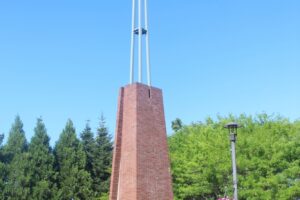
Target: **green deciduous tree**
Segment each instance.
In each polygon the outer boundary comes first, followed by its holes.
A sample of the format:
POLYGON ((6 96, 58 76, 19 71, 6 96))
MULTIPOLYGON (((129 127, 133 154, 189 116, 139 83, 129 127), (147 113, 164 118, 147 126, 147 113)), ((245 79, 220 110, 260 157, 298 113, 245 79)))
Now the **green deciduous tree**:
MULTIPOLYGON (((243 126, 238 132, 236 149, 237 161, 239 196, 239 200, 290 199, 300 199, 300 121, 291 122, 279 116, 269 116, 265 114, 261 114, 254 117, 243 115, 236 117, 232 116, 224 117, 219 116, 215 119, 209 118, 203 123, 193 123, 187 127, 177 122, 175 133, 169 137, 169 144, 175 200, 192 200, 215 199, 226 194, 232 197, 232 173, 229 134, 227 130, 223 128, 228 121, 236 121, 243 126)), ((0 135, 0 199, 10 200, 45 199, 65 200, 76 199, 108 199, 109 180, 111 169, 112 141, 102 115, 95 137, 88 123, 81 135, 81 140, 78 139, 72 122, 68 121, 56 144, 54 153, 49 144, 49 140, 44 123, 38 118, 34 133, 29 146, 26 140, 21 119, 17 116, 9 133, 7 143, 3 145, 3 135, 0 135)))
POLYGON ((219 116, 217 121, 209 120, 205 123, 194 124, 191 126, 186 126, 169 138, 171 160, 173 181, 173 186, 176 199, 185 200, 215 199, 227 193, 232 196, 232 177, 230 151, 230 145, 228 132, 223 127, 228 121, 237 121, 243 126, 238 133, 236 152, 237 152, 237 160, 239 195, 239 199, 243 200, 250 199, 256 200, 271 199, 300 199, 300 129, 299 122, 293 123, 286 119, 279 117, 262 114, 254 117, 242 115, 237 118, 231 116, 224 118, 219 116))

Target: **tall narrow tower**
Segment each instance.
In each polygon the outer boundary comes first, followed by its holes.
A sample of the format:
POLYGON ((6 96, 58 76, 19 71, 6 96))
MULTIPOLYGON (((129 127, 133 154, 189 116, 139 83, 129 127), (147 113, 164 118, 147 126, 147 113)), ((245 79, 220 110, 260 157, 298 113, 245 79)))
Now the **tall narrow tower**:
POLYGON ((133 0, 132 17, 131 47, 130 66, 130 84, 120 88, 117 116, 117 124, 116 128, 111 181, 110 190, 110 200, 173 200, 172 184, 170 172, 170 168, 165 121, 162 92, 160 89, 151 86, 149 47, 149 37, 147 5, 147 0, 133 0), (146 63, 147 80, 147 84, 143 84, 143 64, 146 63), (135 54, 137 54, 137 61, 138 81, 135 81, 135 54), (143 49, 146 56, 144 60, 143 49), (137 51, 135 50, 136 44, 137 40, 137 51))
POLYGON ((131 85, 134 81, 135 63, 135 53, 136 39, 138 44, 137 47, 138 47, 137 51, 138 57, 137 59, 138 63, 138 82, 142 83, 143 73, 143 61, 146 62, 147 72, 147 82, 148 86, 151 86, 151 79, 150 62, 149 39, 148 16, 148 4, 147 0, 132 0, 132 23, 131 40, 131 44, 130 67, 130 83, 131 85), (143 48, 145 51, 146 59, 143 59, 143 48), (138 1, 137 7, 136 4, 137 1, 138 1), (143 45, 143 40, 144 42, 145 45, 143 45))

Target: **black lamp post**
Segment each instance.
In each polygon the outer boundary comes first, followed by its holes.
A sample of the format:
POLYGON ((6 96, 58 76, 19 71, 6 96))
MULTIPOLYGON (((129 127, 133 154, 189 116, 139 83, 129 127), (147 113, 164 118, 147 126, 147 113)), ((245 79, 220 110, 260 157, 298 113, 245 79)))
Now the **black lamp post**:
POLYGON ((236 161, 235 145, 237 136, 237 129, 241 126, 235 122, 231 122, 224 126, 229 130, 231 145, 231 149, 232 161, 233 179, 234 198, 234 200, 238 200, 238 196, 237 179, 236 161))

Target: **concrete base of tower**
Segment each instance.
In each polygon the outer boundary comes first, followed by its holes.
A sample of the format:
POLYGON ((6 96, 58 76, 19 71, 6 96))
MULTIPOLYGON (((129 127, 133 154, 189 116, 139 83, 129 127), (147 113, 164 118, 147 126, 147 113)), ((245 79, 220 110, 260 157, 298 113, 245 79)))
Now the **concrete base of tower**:
POLYGON ((170 172, 170 166, 167 141, 162 91, 159 89, 142 84, 136 83, 121 88, 120 91, 117 118, 117 123, 114 148, 112 172, 110 190, 110 200, 173 200, 172 184, 170 172))

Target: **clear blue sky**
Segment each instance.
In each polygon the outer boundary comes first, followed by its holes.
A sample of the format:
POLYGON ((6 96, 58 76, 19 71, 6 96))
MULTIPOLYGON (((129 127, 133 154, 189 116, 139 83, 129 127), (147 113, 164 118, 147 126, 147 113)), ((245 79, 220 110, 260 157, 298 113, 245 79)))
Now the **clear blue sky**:
MULTIPOLYGON (((278 113, 293 120, 300 118, 300 0, 247 0, 243 1, 199 0, 163 0, 149 0, 151 56, 153 80, 153 85, 162 88, 164 92, 165 108, 167 127, 170 133, 170 122, 178 116, 186 123, 203 120, 208 116, 246 113, 253 114, 263 112, 278 113)), ((87 120, 91 120, 91 126, 95 129, 102 111, 105 115, 111 133, 114 132, 116 115, 118 88, 128 83, 131 17, 131 0, 102 1, 94 0, 87 1, 59 0, 44 1, 36 0, 17 0, 13 1, 0 1, 0 133, 7 134, 16 115, 20 115, 24 123, 27 139, 31 138, 37 117, 42 116, 52 140, 53 145, 69 117, 73 120, 78 132, 82 131, 87 120)))

